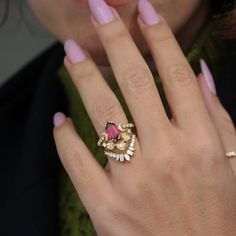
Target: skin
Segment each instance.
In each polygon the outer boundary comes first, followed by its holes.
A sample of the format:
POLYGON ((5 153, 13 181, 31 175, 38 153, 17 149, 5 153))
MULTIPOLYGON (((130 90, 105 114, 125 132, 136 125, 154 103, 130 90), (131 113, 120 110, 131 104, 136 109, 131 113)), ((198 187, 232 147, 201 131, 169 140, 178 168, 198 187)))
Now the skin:
MULTIPOLYGON (((86 48, 92 55, 95 61, 99 65, 108 65, 108 63, 105 52, 92 24, 89 17, 90 13, 87 4, 79 4, 77 0, 59 0, 61 1, 53 0, 50 1, 46 0, 28 0, 31 6, 42 25, 59 40, 63 43, 66 39, 71 38, 76 40, 81 46, 86 48)), ((204 23, 208 15, 208 1, 198 0, 151 0, 156 9, 165 17, 174 33, 176 34, 179 41, 184 50, 188 49, 204 23), (176 14, 176 9, 178 9, 178 14, 176 14), (185 38, 189 38, 186 42, 185 38)), ((148 59, 150 55, 149 50, 145 42, 137 25, 136 20, 137 11, 136 6, 137 1, 133 0, 127 0, 127 5, 115 7, 121 16, 143 55, 148 59)))
MULTIPOLYGON (((70 118, 61 119, 54 129, 54 136, 60 158, 72 181, 92 220, 98 235, 106 236, 127 235, 180 236, 194 235, 231 236, 236 235, 236 191, 235 160, 230 160, 225 157, 225 152, 236 149, 236 136, 234 127, 230 118, 217 97, 208 87, 203 75, 195 76, 172 32, 172 28, 163 17, 158 24, 146 25, 138 17, 138 27, 149 47, 162 81, 167 99, 172 111, 173 119, 168 120, 153 80, 152 74, 130 34, 117 11, 113 8, 114 20, 107 24, 101 25, 92 20, 95 31, 101 42, 107 54, 117 82, 124 96, 135 123, 138 136, 135 155, 130 163, 119 163, 110 157, 105 171, 97 162, 76 132, 72 122, 70 118)), ((127 118, 121 106, 91 57, 87 56, 82 62, 74 64, 66 57, 64 62, 81 96, 96 130, 99 135, 103 132, 105 122, 111 120, 117 123, 127 123, 127 118)))

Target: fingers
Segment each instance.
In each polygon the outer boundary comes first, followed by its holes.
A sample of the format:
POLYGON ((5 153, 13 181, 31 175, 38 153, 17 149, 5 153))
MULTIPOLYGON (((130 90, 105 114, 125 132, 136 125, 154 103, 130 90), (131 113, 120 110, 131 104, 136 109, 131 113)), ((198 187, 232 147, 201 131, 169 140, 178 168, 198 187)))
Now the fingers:
POLYGON ((204 104, 194 73, 191 68, 166 21, 156 13, 155 9, 151 6, 149 2, 145 0, 140 0, 138 3, 139 14, 138 23, 143 34, 150 48, 163 84, 166 96, 170 106, 175 122, 178 126, 192 128, 198 123, 208 124, 210 119, 204 104))
POLYGON ((132 115, 137 127, 140 139, 145 140, 149 136, 150 138, 150 126, 155 124, 155 126, 159 125, 159 133, 162 129, 166 131, 165 125, 168 121, 151 73, 146 63, 135 44, 124 24, 115 10, 116 9, 109 8, 104 1, 99 1, 100 6, 97 6, 98 2, 90 0, 89 3, 92 14, 93 14, 92 21, 105 49, 117 81, 132 115))
POLYGON ((79 45, 75 42, 71 40, 67 40, 65 43, 65 49, 67 57, 64 61, 65 66, 70 74, 73 81, 78 90, 81 97, 88 113, 99 136, 104 131, 104 127, 107 121, 112 121, 118 123, 127 123, 127 119, 121 106, 118 100, 108 85, 105 81, 101 73, 90 57, 86 55, 79 45), (82 60, 73 61, 73 56, 76 54, 78 58, 81 56, 82 60))
MULTIPOLYGON (((235 128, 231 119, 228 113, 224 108, 221 103, 216 94, 215 86, 214 85, 214 81, 210 72, 205 62, 201 60, 201 66, 204 73, 204 75, 202 74, 198 76, 198 80, 201 91, 205 101, 206 106, 213 122, 220 136, 223 143, 225 152, 233 151, 236 150, 236 135, 235 128)), ((231 165, 235 173, 236 173, 236 158, 233 158, 229 159, 231 165)))
MULTIPOLYGON (((105 81, 101 73, 97 67, 89 56, 85 55, 84 51, 75 42, 71 40, 67 40, 65 44, 65 49, 67 56, 64 61, 65 66, 70 74, 73 81, 78 90, 87 111, 97 132, 99 136, 104 132, 104 128, 107 121, 112 121, 117 124, 121 123, 126 124, 127 120, 123 110, 118 100, 108 85, 105 81)), ((120 163, 116 162, 116 160, 112 158, 109 158, 111 168, 120 166, 120 163)))
POLYGON ((111 190, 111 186, 108 178, 105 172, 102 168, 93 157, 83 142, 78 136, 75 130, 71 120, 69 118, 65 119, 64 115, 60 113, 56 113, 54 120, 55 126, 54 132, 54 136, 59 156, 63 165, 70 177, 78 193, 86 208, 90 213, 97 210, 106 197, 109 196, 111 190))

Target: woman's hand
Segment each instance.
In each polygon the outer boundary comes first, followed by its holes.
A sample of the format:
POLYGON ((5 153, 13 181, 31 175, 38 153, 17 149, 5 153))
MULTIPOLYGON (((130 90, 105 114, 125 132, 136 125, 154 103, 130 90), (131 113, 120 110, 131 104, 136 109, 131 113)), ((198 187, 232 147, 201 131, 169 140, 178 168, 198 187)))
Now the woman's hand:
MULTIPOLYGON (((138 24, 150 48, 164 86, 165 93, 172 111, 173 119, 169 120, 165 112, 151 73, 148 67, 116 11, 107 7, 103 1, 91 1, 89 5, 95 19, 92 20, 107 53, 111 65, 116 78, 136 125, 138 140, 134 156, 130 162, 120 163, 109 157, 108 165, 105 170, 98 164, 76 132, 70 119, 64 119, 60 114, 55 117, 55 126, 54 134, 60 158, 71 179, 93 222, 98 235, 115 235, 119 236, 168 235, 220 235, 236 235, 236 179, 229 161, 225 156, 225 152, 233 150, 236 146, 235 131, 231 122, 214 94, 208 88, 206 79, 202 74, 197 80, 189 64, 186 60, 170 29, 164 19, 158 16, 146 0, 140 0, 138 4, 139 13, 138 24)), ((127 123, 127 119, 121 106, 94 63, 74 42, 68 41, 66 45, 67 58, 65 64, 77 87, 93 123, 99 135, 103 132, 105 123, 110 120, 116 123, 127 123)))

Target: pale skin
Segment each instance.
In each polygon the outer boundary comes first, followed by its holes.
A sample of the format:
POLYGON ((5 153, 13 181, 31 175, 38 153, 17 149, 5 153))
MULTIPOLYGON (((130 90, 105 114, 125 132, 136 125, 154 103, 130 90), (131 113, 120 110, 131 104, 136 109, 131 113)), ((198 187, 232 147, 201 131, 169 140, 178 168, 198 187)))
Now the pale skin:
MULTIPOLYGON (((119 163, 112 159, 108 159, 108 164, 105 171, 98 163, 75 131, 72 121, 69 117, 59 126, 54 129, 54 135, 60 158, 89 214, 95 227, 97 234, 102 236, 111 235, 153 235, 157 236, 181 235, 197 235, 232 236, 236 234, 236 169, 235 160, 225 158, 225 152, 236 149, 236 136, 234 127, 228 114, 220 103, 216 95, 210 91, 202 75, 195 76, 172 32, 166 20, 162 16, 160 23, 151 26, 147 25, 137 16, 137 24, 149 47, 164 86, 165 91, 173 116, 173 120, 168 119, 163 107, 150 70, 117 11, 113 9, 115 19, 110 23, 102 25, 91 21, 98 36, 106 52, 117 82, 123 94, 136 125, 138 140, 134 157, 130 163, 119 163), (180 71, 186 76, 180 77, 174 71, 180 71)), ((65 57, 65 64, 81 96, 96 130, 99 136, 103 131, 106 121, 111 120, 117 123, 127 123, 127 119, 120 104, 90 56, 80 63, 74 64, 65 57)))

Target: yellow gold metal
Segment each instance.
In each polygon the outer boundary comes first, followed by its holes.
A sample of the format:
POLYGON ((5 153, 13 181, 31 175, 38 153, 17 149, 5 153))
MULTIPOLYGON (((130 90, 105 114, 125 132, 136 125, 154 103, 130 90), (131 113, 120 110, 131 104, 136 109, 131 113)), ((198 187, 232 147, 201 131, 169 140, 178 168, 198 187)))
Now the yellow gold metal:
MULTIPOLYGON (((100 146, 103 147, 105 155, 114 159, 117 161, 123 162, 126 161, 130 161, 134 154, 135 150, 136 137, 133 133, 132 129, 134 128, 134 124, 130 123, 126 124, 119 124, 117 127, 119 134, 115 139, 109 138, 107 133, 106 132, 102 133, 102 134, 97 143, 99 147, 100 146)), ((109 125, 111 123, 115 125, 113 122, 109 121, 109 125)))

